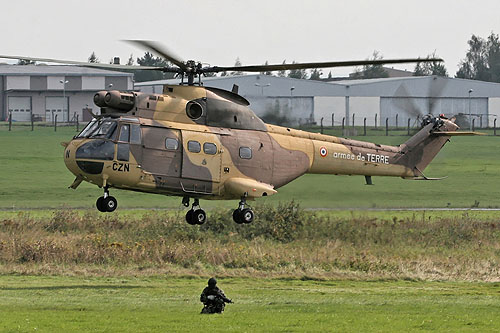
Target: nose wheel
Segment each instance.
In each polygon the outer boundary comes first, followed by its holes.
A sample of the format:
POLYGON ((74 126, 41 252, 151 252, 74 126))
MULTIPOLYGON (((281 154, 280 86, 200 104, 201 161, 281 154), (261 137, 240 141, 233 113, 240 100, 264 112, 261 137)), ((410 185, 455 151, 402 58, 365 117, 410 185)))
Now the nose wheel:
POLYGON ((98 198, 96 202, 96 206, 99 211, 102 212, 113 212, 117 207, 117 201, 114 197, 109 195, 109 191, 106 187, 105 190, 104 195, 98 198))
POLYGON ((240 200, 239 206, 233 213, 233 220, 238 224, 247 224, 253 222, 254 218, 254 213, 252 209, 248 207, 244 207, 246 206, 246 201, 244 197, 240 200))
MULTIPOLYGON (((199 203, 199 199, 195 198, 192 207, 186 214, 186 220, 188 224, 193 225, 201 225, 205 223, 206 221, 206 214, 204 210, 200 208, 199 203)), ((185 206, 189 206, 189 198, 183 198, 183 205, 185 206)))

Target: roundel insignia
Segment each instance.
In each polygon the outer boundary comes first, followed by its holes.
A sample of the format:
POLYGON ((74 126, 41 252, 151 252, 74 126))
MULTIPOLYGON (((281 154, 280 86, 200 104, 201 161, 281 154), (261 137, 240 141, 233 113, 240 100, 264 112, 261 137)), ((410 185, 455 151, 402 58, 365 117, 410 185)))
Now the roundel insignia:
POLYGON ((327 151, 326 147, 321 147, 320 150, 320 154, 322 157, 326 157, 328 155, 328 151, 327 151))

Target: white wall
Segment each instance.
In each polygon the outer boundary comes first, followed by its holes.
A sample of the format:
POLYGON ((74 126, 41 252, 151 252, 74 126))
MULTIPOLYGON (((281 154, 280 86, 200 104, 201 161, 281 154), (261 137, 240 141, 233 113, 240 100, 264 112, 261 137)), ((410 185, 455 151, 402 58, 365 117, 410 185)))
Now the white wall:
POLYGON ((489 98, 488 103, 488 112, 489 116, 488 118, 489 122, 488 123, 489 127, 493 127, 494 120, 495 118, 499 118, 497 122, 497 126, 500 126, 500 102, 500 98, 489 98), (497 117, 494 116, 496 115, 497 117))
POLYGON ((332 112, 334 115, 335 126, 341 125, 342 119, 345 115, 345 97, 337 97, 319 96, 314 98, 314 117, 317 124, 319 124, 322 117, 324 118, 323 123, 326 126, 331 126, 332 112))
POLYGON ((7 79, 6 90, 17 89, 30 89, 30 76, 7 76, 7 79))
POLYGON ((362 126, 364 123, 364 118, 367 117, 367 126, 374 126, 375 118, 375 114, 378 114, 378 119, 380 116, 380 97, 349 97, 350 121, 351 121, 350 126, 352 123, 352 115, 355 115, 354 119, 356 126, 362 126))
POLYGON ((82 90, 104 90, 105 88, 105 78, 104 76, 100 77, 90 77, 82 76, 82 90))
MULTIPOLYGON (((314 115, 315 121, 319 124, 322 117, 324 118, 323 123, 326 126, 331 126, 332 113, 334 113, 335 126, 339 126, 342 124, 342 120, 345 116, 346 102, 346 97, 337 97, 319 96, 314 98, 314 115)), ((380 97, 350 97, 349 99, 349 124, 344 124, 351 126, 352 124, 352 116, 354 113, 355 126, 362 126, 365 116, 367 119, 367 126, 374 126, 375 114, 379 114, 380 118, 380 97)))
POLYGON ((65 77, 63 76, 48 76, 47 79, 47 89, 50 90, 63 90, 63 85, 60 81, 65 79, 65 77))

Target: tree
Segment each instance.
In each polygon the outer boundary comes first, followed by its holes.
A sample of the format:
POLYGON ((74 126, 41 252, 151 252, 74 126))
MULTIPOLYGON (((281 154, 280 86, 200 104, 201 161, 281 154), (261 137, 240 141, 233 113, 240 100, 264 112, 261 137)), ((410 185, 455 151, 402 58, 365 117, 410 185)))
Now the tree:
POLYGON ((93 51, 89 58, 88 57, 88 62, 91 63, 99 63, 100 61, 98 57, 97 59, 97 57, 94 51, 93 51))
POLYGON ((456 78, 461 78, 494 82, 500 82, 500 42, 499 35, 492 32, 488 38, 484 40, 481 36, 472 35, 471 39, 468 41, 469 49, 466 54, 465 58, 461 60, 459 69, 456 74, 456 78))
POLYGON ((36 65, 36 62, 34 61, 29 60, 25 59, 19 59, 17 63, 17 65, 36 65))
MULTIPOLYGON (((278 77, 286 77, 287 71, 285 70, 279 70, 278 73, 278 77)), ((286 64, 286 60, 283 60, 283 64, 282 62, 283 65, 286 64)))
MULTIPOLYGON (((355 79, 363 79, 380 78, 384 78, 388 77, 388 73, 384 69, 382 65, 364 65, 361 70, 357 68, 355 69, 355 73, 351 76, 355 79)), ((366 59, 369 60, 382 60, 383 58, 379 53, 379 52, 375 50, 372 55, 372 59, 366 59)))
POLYGON ((131 54, 128 60, 126 65, 130 66, 134 65, 134 61, 135 63, 133 56, 133 54, 131 54))
MULTIPOLYGON (((310 74, 309 80, 321 80, 322 72, 322 71, 317 69, 313 69, 310 74)), ((330 73, 331 75, 331 72, 330 73)))
MULTIPOLYGON (((448 75, 446 68, 442 62, 438 62, 437 61, 433 62, 418 62, 415 67, 413 76, 424 76, 435 75, 440 76, 447 77, 448 75)), ((435 51, 433 53, 428 55, 428 58, 438 58, 435 51)))
MULTIPOLYGON (((307 73, 306 69, 293 69, 289 71, 288 76, 290 78, 303 79, 307 79, 307 73)), ((293 61, 292 60, 292 64, 294 64, 297 62, 293 61)))
MULTIPOLYGON (((272 76, 272 72, 270 71, 264 71, 259 74, 265 75, 272 76)), ((265 64, 264 64, 265 66, 269 65, 268 61, 266 60, 265 64)))
POLYGON ((488 38, 488 47, 489 45, 488 54, 488 66, 490 70, 491 74, 491 82, 500 82, 500 42, 498 34, 491 33, 491 34, 488 38))
MULTIPOLYGON (((237 57, 235 62, 234 67, 241 67, 242 65, 241 61, 240 61, 239 57, 237 57)), ((238 75, 243 75, 243 72, 239 71, 234 71, 229 74, 235 76, 238 75)))
MULTIPOLYGON (((169 79, 174 78, 174 73, 165 73, 160 71, 152 70, 136 70, 134 74, 135 80, 137 82, 151 81, 158 80, 169 79)), ((170 66, 170 63, 163 59, 159 57, 155 57, 151 52, 145 52, 144 56, 140 58, 137 58, 137 63, 141 66, 166 67, 170 66)))

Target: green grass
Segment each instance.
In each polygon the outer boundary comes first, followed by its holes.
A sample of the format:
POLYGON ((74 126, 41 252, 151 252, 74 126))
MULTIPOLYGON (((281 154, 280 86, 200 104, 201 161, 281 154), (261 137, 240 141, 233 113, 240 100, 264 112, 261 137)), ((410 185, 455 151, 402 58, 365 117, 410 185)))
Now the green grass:
POLYGON ((227 305, 223 315, 200 315, 201 306, 199 295, 208 278, 181 278, 153 277, 148 279, 126 278, 103 278, 28 276, 0 276, 0 331, 5 332, 185 332, 390 332, 415 331, 462 332, 498 332, 500 328, 500 283, 473 283, 394 281, 328 281, 253 279, 219 279, 219 284, 235 303, 227 305))
POLYGON ((50 214, 43 211, 13 213, 4 211, 0 219, 0 274, 49 274, 113 276, 192 275, 196 276, 216 274, 228 277, 278 277, 299 278, 305 276, 324 279, 362 279, 385 278, 461 281, 500 281, 500 223, 493 212, 368 212, 364 213, 327 211, 315 212, 302 210, 293 203, 276 205, 259 205, 255 207, 256 221, 249 225, 237 225, 232 221, 230 209, 214 209, 209 212, 209 221, 200 227, 186 224, 182 213, 159 211, 127 211, 114 214, 102 214, 95 211, 58 210, 50 214))
MULTIPOLYGON (((265 219, 241 230, 230 221, 230 213, 214 207, 236 207, 236 202, 202 202, 209 209, 209 222, 201 228, 187 225, 176 211, 119 210, 113 214, 96 213, 92 206, 102 190, 84 183, 75 191, 66 188, 74 179, 64 166, 60 142, 69 140, 76 132, 70 128, 37 128, 31 133, 28 127, 14 126, 12 133, 0 124, 0 209, 0 281, 0 332, 240 332, 392 332, 413 331, 462 332, 498 332, 500 328, 500 283, 458 282, 452 281, 498 281, 498 213, 491 211, 353 211, 348 209, 332 211, 300 212, 308 218, 306 229, 293 229, 296 240, 283 242, 260 236, 249 240, 243 237, 262 228, 279 227, 283 233, 288 225, 280 225, 272 208, 265 219), (227 306, 224 315, 200 315, 199 295, 211 273, 219 276, 220 285, 235 303, 227 306), (366 280, 380 276, 398 277, 403 280, 366 280), (27 262, 16 259, 21 252, 31 254, 27 262), (285 279, 254 278, 255 276, 289 276, 285 279), (60 210, 59 207, 91 208, 74 211, 60 210), (217 262, 222 255, 234 261, 217 262), (239 259, 246 265, 230 267, 239 259), (37 209, 28 213, 17 211, 24 208, 37 209), (35 273, 40 275, 17 275, 12 273, 35 273), (102 258, 101 264, 92 258, 102 258), (449 281, 420 281, 437 279, 449 281)), ((499 207, 500 203, 494 189, 499 188, 500 137, 453 138, 425 172, 430 177, 449 175, 448 179, 438 182, 421 182, 387 178, 374 178, 375 186, 365 186, 363 177, 306 175, 279 190, 278 194, 260 202, 278 203, 294 199, 306 208, 451 207, 499 207)), ((112 191, 123 208, 180 207, 180 199, 122 191, 112 191)), ((357 139, 398 145, 408 138, 399 135, 385 137, 383 131, 370 131, 371 136, 357 139)))
MULTIPOLYGON (((449 176, 443 181, 410 181, 397 178, 377 177, 373 179, 375 186, 365 186, 363 176, 306 175, 278 190, 278 194, 262 200, 274 203, 294 199, 301 203, 303 207, 318 208, 433 207, 470 207, 476 205, 480 207, 500 207, 500 200, 493 189, 500 188, 499 168, 500 164, 500 137, 487 136, 483 137, 457 137, 447 144, 437 157, 425 171, 426 176, 433 177, 449 176)), ((75 133, 74 128, 60 128, 55 133, 51 127, 37 127, 33 133, 26 127, 14 127, 12 132, 8 132, 6 126, 0 126, 0 166, 2 173, 0 180, 0 208, 9 209, 74 207, 90 208, 94 206, 96 198, 102 194, 102 190, 85 182, 76 190, 67 189, 75 177, 65 168, 62 156, 63 150, 59 142, 70 140, 75 133)), ((180 207, 180 198, 157 195, 114 190, 113 195, 118 198, 120 208, 144 207, 175 208, 180 207)), ((399 144, 405 141, 407 137, 399 135, 385 137, 383 131, 370 131, 371 136, 361 136, 355 138, 385 144, 399 144)), ((236 207, 236 201, 202 201, 203 207, 236 207)))

